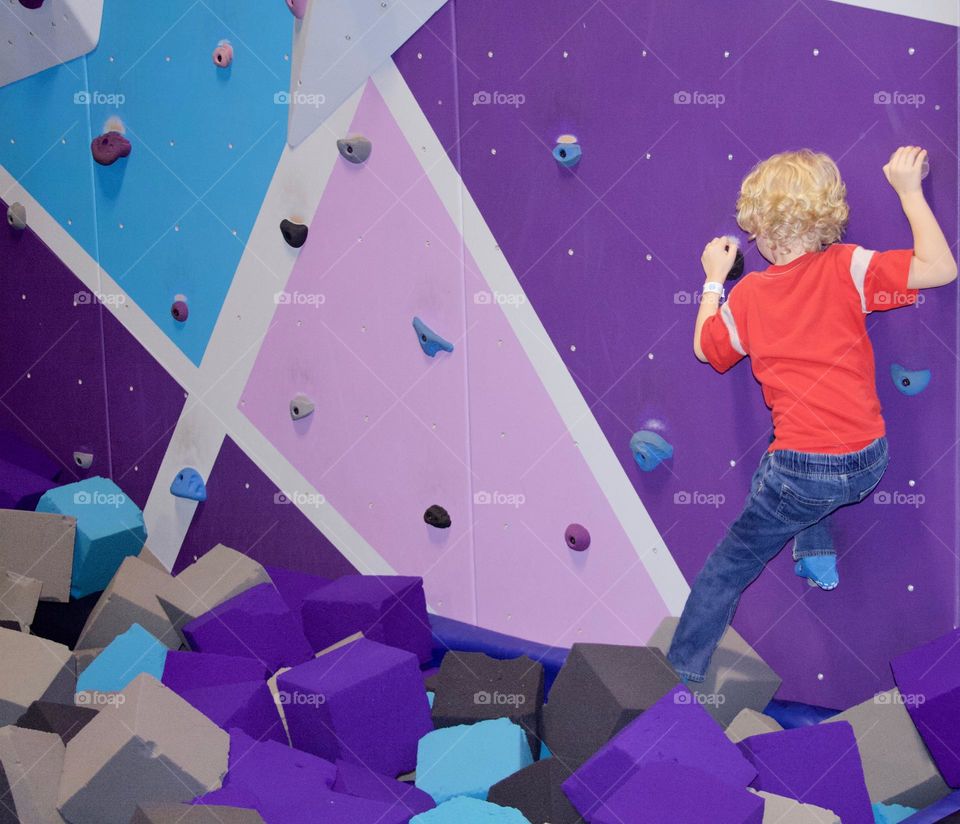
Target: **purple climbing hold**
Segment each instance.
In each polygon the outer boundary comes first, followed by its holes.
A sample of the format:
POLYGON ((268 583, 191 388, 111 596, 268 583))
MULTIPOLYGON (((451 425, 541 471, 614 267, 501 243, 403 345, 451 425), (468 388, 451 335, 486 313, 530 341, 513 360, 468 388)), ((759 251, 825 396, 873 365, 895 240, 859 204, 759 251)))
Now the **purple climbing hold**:
POLYGON ((308 0, 285 0, 287 6, 297 19, 303 19, 306 11, 308 0))
POLYGON ((582 524, 572 523, 566 528, 565 535, 565 539, 568 547, 573 550, 578 551, 585 551, 590 545, 591 540, 589 531, 582 524))
POLYGON ((101 165, 110 165, 120 158, 128 156, 131 151, 131 143, 118 131, 109 131, 95 138, 91 144, 91 148, 94 160, 101 165))
POLYGON ((226 68, 232 63, 233 57, 233 48, 229 41, 225 40, 219 42, 212 55, 212 59, 215 65, 219 67, 226 68))
POLYGON ((19 0, 20 4, 24 7, 28 9, 35 10, 41 8, 43 4, 44 0, 19 0))
POLYGON ((189 309, 186 300, 183 296, 177 296, 171 307, 171 314, 174 319, 175 320, 181 323, 185 322, 189 315, 189 309))

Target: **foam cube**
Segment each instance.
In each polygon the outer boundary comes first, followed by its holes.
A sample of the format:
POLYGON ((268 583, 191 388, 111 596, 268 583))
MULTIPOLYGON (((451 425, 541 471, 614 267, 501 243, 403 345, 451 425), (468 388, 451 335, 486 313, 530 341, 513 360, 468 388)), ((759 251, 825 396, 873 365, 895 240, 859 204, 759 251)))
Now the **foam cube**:
POLYGON ((502 806, 471 797, 461 796, 447 801, 433 810, 417 815, 410 819, 410 824, 531 824, 519 810, 502 806))
POLYGON ((99 599, 100 593, 95 593, 80 599, 71 599, 65 603, 40 600, 31 629, 32 633, 60 643, 73 649, 85 623, 99 599))
POLYGON ((124 559, 116 573, 100 597, 85 624, 76 643, 77 648, 104 648, 118 635, 126 631, 135 623, 147 630, 170 649, 179 649, 181 641, 156 596, 170 586, 172 578, 166 571, 161 571, 138 557, 131 556, 124 559))
POLYGON ((269 673, 262 663, 252 658, 201 653, 170 651, 166 656, 162 678, 162 682, 223 729, 236 728, 259 740, 274 740, 287 745, 287 737, 267 681, 269 673))
POLYGON ((389 776, 375 773, 364 765, 339 760, 336 762, 337 774, 332 789, 336 792, 377 801, 386 802, 391 815, 398 812, 408 817, 434 808, 435 803, 429 795, 416 787, 397 780, 389 776))
POLYGON ((301 663, 311 657, 311 650, 303 634, 299 620, 293 615, 272 583, 266 583, 246 590, 191 621, 182 628, 183 636, 193 651, 230 655, 255 657, 266 665, 271 671, 301 663))
POLYGON ((740 711, 726 729, 726 735, 732 742, 736 743, 748 737, 782 730, 782 727, 774 718, 748 708, 740 711))
POLYGON ((44 824, 61 820, 57 811, 58 789, 65 754, 65 746, 57 735, 13 726, 0 727, 0 762, 10 784, 12 798, 21 824, 44 824))
POLYGON ((218 544, 195 562, 181 571, 166 590, 158 597, 176 631, 181 634, 181 640, 186 643, 181 630, 185 624, 241 593, 260 584, 271 583, 266 571, 259 563, 224 545, 218 544))
POLYGON ((881 803, 874 803, 873 808, 875 820, 875 824, 898 824, 914 815, 918 810, 914 808, 901 805, 889 805, 881 803))
POLYGON ((369 639, 413 652, 421 663, 430 662, 432 655, 432 638, 421 577, 346 575, 331 582, 306 598, 302 610, 305 631, 313 650, 322 650, 360 631, 369 639))
POLYGON ((763 824, 841 824, 840 819, 830 810, 811 804, 802 804, 794 799, 762 791, 755 791, 764 801, 764 811, 763 824))
POLYGON ((54 482, 24 468, 0 458, 0 506, 25 510, 33 510, 44 494, 56 486, 54 482))
POLYGON ((516 808, 533 824, 580 824, 582 818, 562 790, 562 784, 570 775, 570 771, 557 758, 548 758, 534 763, 493 785, 488 792, 487 800, 498 805, 516 808))
POLYGON ((685 686, 681 683, 631 722, 604 745, 563 784, 563 790, 580 813, 589 820, 636 770, 649 761, 662 761, 699 768, 709 773, 716 779, 739 789, 744 788, 757 776, 757 771, 685 686))
POLYGON ((429 733, 420 740, 417 753, 417 769, 416 786, 429 794, 438 805, 454 797, 464 795, 485 801, 490 787, 532 763, 532 757, 525 733, 520 726, 503 717, 467 725, 443 728, 429 733))
POLYGON ((272 582, 292 612, 297 616, 301 616, 303 604, 308 597, 321 588, 330 583, 330 579, 284 568, 269 565, 265 568, 272 582))
POLYGON ((140 804, 129 824, 263 824, 264 820, 256 810, 224 806, 190 806, 174 803, 140 804))
MULTIPOLYGON (((733 627, 727 627, 712 658, 703 683, 690 683, 691 690, 701 698, 707 711, 722 725, 728 726, 742 709, 748 708, 761 712, 773 697, 782 682, 779 677, 733 627)), ((648 645, 667 652, 679 621, 678 617, 666 617, 661 623, 650 639, 648 645)))
POLYGON ((950 793, 950 789, 943 780, 910 717, 902 693, 895 687, 820 723, 850 722, 856 737, 869 796, 872 802, 890 805, 895 804, 918 808, 924 808, 950 793))
POLYGON ((0 620, 16 622, 21 630, 27 630, 32 623, 36 612, 42 587, 42 582, 38 580, 0 569, 0 620))
POLYGON ((111 480, 100 477, 93 477, 50 490, 43 495, 37 506, 37 511, 76 517, 76 537, 74 547, 70 596, 77 598, 104 590, 125 558, 139 553, 147 537, 141 509, 111 480))
POLYGON ((737 744, 757 769, 758 775, 752 786, 756 789, 773 793, 831 810, 846 824, 873 824, 873 815, 852 727, 846 722, 810 726, 753 736, 737 744))
POLYGON ((956 629, 891 660, 891 667, 896 685, 904 698, 907 711, 929 751, 944 780, 952 787, 960 787, 960 629, 956 629))
POLYGON ((227 767, 229 736, 198 711, 150 675, 141 674, 122 691, 122 700, 106 707, 68 743, 59 793, 59 808, 64 817, 73 824, 128 824, 138 803, 187 801, 219 786, 227 767))
POLYGON ((374 771, 393 776, 409 771, 417 764, 417 741, 432 729, 429 706, 423 689, 416 657, 409 652, 361 638, 284 672, 276 680, 293 746, 331 760, 340 759, 365 765, 374 771))
POLYGON ((26 729, 57 734, 65 745, 97 714, 97 710, 87 707, 81 707, 38 700, 33 702, 16 722, 16 726, 26 729))
POLYGON ((158 680, 162 678, 165 660, 168 649, 138 624, 133 624, 128 630, 115 638, 86 668, 77 679, 75 700, 78 705, 98 707, 113 701, 107 696, 122 692, 134 679, 145 673, 158 680))
POLYGON ((0 763, 0 824, 21 824, 17 811, 10 785, 2 765, 0 763))
POLYGON ((0 509, 0 568, 42 581, 41 600, 64 602, 69 600, 77 520, 71 516, 0 509))
POLYGON ((549 700, 543 711, 543 737, 552 752, 563 759, 572 769, 585 761, 615 734, 677 685, 680 680, 661 651, 657 648, 598 644, 574 644, 551 689, 549 700))
POLYGON ((67 647, 33 635, 7 629, 0 629, 0 725, 14 724, 34 700, 47 700, 62 703, 72 703, 76 680, 72 657, 67 647))

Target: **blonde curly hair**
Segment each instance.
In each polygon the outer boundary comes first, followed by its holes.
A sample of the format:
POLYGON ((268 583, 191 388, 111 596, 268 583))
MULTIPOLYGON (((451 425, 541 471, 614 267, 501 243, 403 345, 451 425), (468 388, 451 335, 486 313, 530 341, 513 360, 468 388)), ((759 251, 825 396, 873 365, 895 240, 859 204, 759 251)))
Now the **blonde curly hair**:
POLYGON ((845 187, 835 162, 826 154, 802 149, 797 151, 782 152, 756 164, 743 180, 737 203, 737 223, 754 238, 761 237, 774 249, 795 248, 799 242, 804 251, 817 251, 841 238, 849 216, 845 187))

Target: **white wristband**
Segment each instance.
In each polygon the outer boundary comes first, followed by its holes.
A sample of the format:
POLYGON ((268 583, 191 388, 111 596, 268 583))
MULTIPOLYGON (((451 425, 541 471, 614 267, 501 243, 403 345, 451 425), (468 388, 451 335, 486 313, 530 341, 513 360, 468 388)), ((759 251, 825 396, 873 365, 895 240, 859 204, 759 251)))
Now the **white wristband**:
POLYGON ((718 297, 722 299, 724 295, 724 289, 722 284, 716 282, 706 281, 703 286, 703 294, 713 293, 718 295, 718 297))

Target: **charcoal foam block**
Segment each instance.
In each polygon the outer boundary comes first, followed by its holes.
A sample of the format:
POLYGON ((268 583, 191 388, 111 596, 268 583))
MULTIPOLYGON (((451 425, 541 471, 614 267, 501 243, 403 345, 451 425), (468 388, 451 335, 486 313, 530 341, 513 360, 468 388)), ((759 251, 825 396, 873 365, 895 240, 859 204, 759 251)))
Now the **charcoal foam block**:
POLYGON ((254 657, 261 661, 272 672, 283 666, 293 666, 309 659, 312 654, 298 619, 290 610, 272 583, 265 583, 246 590, 222 603, 183 626, 183 636, 192 650, 219 654, 254 657))
POLYGON ((801 803, 793 799, 767 792, 760 791, 756 793, 764 799, 764 824, 841 824, 840 819, 831 811, 815 805, 801 803))
POLYGON ((50 490, 39 500, 36 511, 71 516, 77 519, 70 596, 77 598, 104 591, 125 557, 139 554, 146 539, 146 531, 141 510, 112 480, 97 476, 50 490))
POLYGON ((530 824, 525 816, 517 809, 502 806, 472 797, 460 796, 445 802, 432 810, 418 815, 410 819, 410 824, 530 824))
POLYGON ((256 810, 224 806, 190 806, 174 803, 140 804, 129 824, 264 824, 264 820, 256 810))
POLYGON ((584 762, 608 740, 677 685, 680 680, 661 651, 655 648, 598 644, 574 644, 552 686, 549 699, 543 711, 544 740, 552 751, 573 769, 584 762))
POLYGON ((956 629, 891 660, 891 667, 896 685, 906 702, 905 706, 916 728, 927 747, 944 780, 952 787, 960 787, 960 629, 956 629))
POLYGON ((41 581, 12 572, 6 571, 0 568, 0 620, 15 621, 23 631, 28 629, 33 621, 39 601, 42 585, 41 581))
POLYGON ((409 651, 416 655, 420 663, 428 663, 432 657, 432 638, 421 577, 346 575, 331 582, 306 598, 302 610, 305 631, 313 649, 320 651, 357 632, 374 641, 409 651))
POLYGON ((74 649, 80 633, 100 597, 100 593, 94 593, 79 599, 71 599, 65 603, 40 600, 31 629, 32 633, 74 649))
POLYGON ((163 594, 158 595, 160 602, 178 633, 182 633, 183 626, 195 618, 213 609, 225 601, 253 587, 271 582, 267 572, 258 562, 222 544, 218 544, 198 560, 181 571, 163 594))
POLYGON ((570 772, 557 758, 546 758, 524 768, 493 785, 488 792, 487 800, 498 805, 516 808, 533 824, 580 824, 583 820, 564 793, 561 784, 570 776, 570 772))
POLYGON ((20 820, 18 816, 9 781, 1 763, 0 766, 0 824, 20 824, 20 820))
POLYGON ((499 718, 468 725, 444 728, 428 733, 419 741, 416 766, 416 786, 429 794, 438 805, 454 797, 464 795, 486 801, 490 787, 532 763, 532 756, 524 730, 507 718, 499 718))
POLYGON ((55 483, 35 473, 0 458, 0 505, 4 508, 14 508, 22 510, 34 510, 39 502, 46 493, 56 486, 55 483))
POLYGON ((0 727, 0 762, 10 784, 12 796, 21 824, 46 824, 60 820, 57 810, 58 790, 65 754, 64 744, 57 735, 13 726, 0 727))
POLYGON ((544 683, 544 673, 542 665, 525 656, 506 660, 495 659, 483 653, 448 651, 444 657, 438 672, 432 681, 435 693, 432 709, 432 716, 435 727, 447 727, 500 717, 506 717, 523 727, 527 734, 534 758, 539 757, 544 683))
POLYGON ((831 810, 846 824, 873 824, 874 820, 853 729, 847 721, 829 724, 821 724, 759 735, 744 739, 738 745, 757 769, 758 775, 752 785, 755 789, 773 793, 831 810))
POLYGON ((121 692, 140 675, 145 673, 158 680, 162 678, 165 660, 169 649, 138 624, 133 624, 128 630, 115 638, 84 670, 77 679, 75 700, 78 705, 98 707, 109 701, 104 696, 121 692))
MULTIPOLYGON (((694 693, 702 697, 705 709, 722 725, 727 726, 743 708, 748 708, 762 712, 779 688, 782 680, 775 673, 733 627, 728 627, 712 657, 703 683, 689 685, 694 693)), ((679 620, 675 617, 666 617, 661 623, 647 644, 667 653, 679 620)))
POLYGON ((631 722, 604 745, 562 785, 571 802, 585 818, 590 819, 642 765, 649 761, 662 761, 699 768, 709 773, 716 779, 739 789, 745 788, 757 777, 757 771, 688 689, 681 683, 631 722))
POLYGON ((219 786, 228 766, 229 736, 186 702, 149 675, 141 674, 122 691, 123 700, 107 706, 67 744, 64 768, 59 791, 60 811, 70 824, 128 824, 138 803, 188 801, 219 786))
POLYGON ((35 700, 46 700, 68 704, 73 703, 76 679, 72 656, 68 647, 25 633, 7 629, 0 629, 0 726, 15 724, 17 720, 35 700))
POLYGON ((64 602, 69 601, 76 530, 76 518, 64 515, 0 509, 0 568, 42 581, 41 600, 64 602))
POLYGON ((37 700, 33 702, 16 722, 16 726, 26 729, 57 734, 64 744, 68 743, 80 730, 97 715, 96 709, 37 700))
POLYGON ((872 802, 923 808, 951 793, 910 718, 903 694, 895 687, 820 723, 847 721, 853 728, 862 762, 867 788, 872 802))
POLYGON ((726 729, 726 735, 732 742, 736 743, 750 736, 779 731, 784 728, 774 719, 754 710, 748 708, 740 711, 726 729))
POLYGON ((263 664, 253 658, 190 652, 170 651, 165 658, 162 682, 223 729, 237 728, 259 740, 275 740, 286 745, 287 737, 267 681, 269 673, 263 664))
POLYGON ((174 630, 169 618, 156 597, 171 585, 172 577, 167 572, 159 570, 138 557, 125 558, 89 616, 76 643, 77 648, 104 648, 117 636, 126 631, 135 623, 144 628, 170 649, 180 648, 180 638, 174 630))
POLYGON ((276 682, 293 746, 324 758, 364 764, 374 771, 393 776, 413 770, 417 762, 417 741, 433 727, 416 657, 411 653, 364 638, 360 638, 281 673, 276 682))

